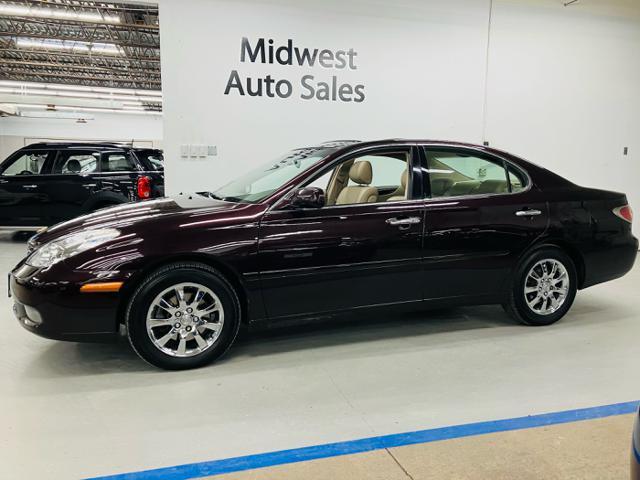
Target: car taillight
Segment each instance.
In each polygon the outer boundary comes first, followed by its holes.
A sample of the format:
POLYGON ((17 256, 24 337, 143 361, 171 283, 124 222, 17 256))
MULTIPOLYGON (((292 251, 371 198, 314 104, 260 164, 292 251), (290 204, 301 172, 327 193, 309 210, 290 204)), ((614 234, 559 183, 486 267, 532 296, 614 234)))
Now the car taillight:
POLYGON ((151 194, 151 178, 147 176, 140 176, 137 181, 137 193, 139 198, 144 199, 150 198, 151 194))
POLYGON ((628 204, 624 206, 613 209, 613 213, 620 218, 630 223, 632 223, 633 217, 633 213, 631 208, 628 204))

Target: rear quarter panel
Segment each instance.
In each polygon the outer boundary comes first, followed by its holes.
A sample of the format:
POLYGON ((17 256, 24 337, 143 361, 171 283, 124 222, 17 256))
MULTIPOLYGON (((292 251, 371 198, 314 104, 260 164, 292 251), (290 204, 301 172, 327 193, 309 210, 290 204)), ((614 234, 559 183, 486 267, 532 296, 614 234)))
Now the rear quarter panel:
POLYGON ((576 261, 579 275, 579 287, 583 288, 622 276, 633 266, 637 250, 637 241, 632 235, 631 224, 615 216, 611 210, 627 203, 626 195, 619 193, 570 185, 565 187, 547 190, 546 195, 549 203, 550 221, 548 238, 557 242, 571 250, 576 261))

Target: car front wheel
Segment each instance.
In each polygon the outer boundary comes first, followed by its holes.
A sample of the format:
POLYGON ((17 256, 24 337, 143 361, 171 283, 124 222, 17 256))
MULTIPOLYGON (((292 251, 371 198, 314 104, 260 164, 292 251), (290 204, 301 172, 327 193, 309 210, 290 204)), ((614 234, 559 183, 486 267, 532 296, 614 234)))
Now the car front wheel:
POLYGON ((139 356, 151 364, 163 369, 176 370, 196 368, 210 363, 225 353, 234 341, 240 325, 240 305, 236 293, 227 280, 214 269, 205 265, 194 263, 177 263, 158 270, 142 282, 130 299, 125 318, 130 343, 139 356))
POLYGON ((553 324, 565 315, 573 303, 577 289, 577 277, 575 265, 570 257, 561 249, 554 247, 544 247, 533 252, 520 264, 514 275, 508 300, 503 306, 512 317, 524 324, 534 326, 541 326, 553 324))

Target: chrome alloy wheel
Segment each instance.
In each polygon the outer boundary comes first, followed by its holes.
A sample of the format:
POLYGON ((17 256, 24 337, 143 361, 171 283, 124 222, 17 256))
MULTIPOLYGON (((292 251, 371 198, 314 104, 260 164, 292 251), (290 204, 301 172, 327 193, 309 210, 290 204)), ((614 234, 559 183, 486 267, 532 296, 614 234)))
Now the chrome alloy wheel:
POLYGON ((543 259, 534 264, 529 271, 525 280, 524 287, 524 294, 525 300, 529 308, 535 313, 541 315, 549 315, 557 311, 564 303, 569 291, 570 280, 568 272, 564 265, 559 261, 555 259, 543 259))
POLYGON ((167 354, 176 357, 189 357, 200 354, 213 346, 221 334, 224 323, 224 310, 219 298, 212 290, 203 285, 195 283, 179 283, 164 290, 158 294, 148 309, 146 323, 147 332, 155 347, 167 354))

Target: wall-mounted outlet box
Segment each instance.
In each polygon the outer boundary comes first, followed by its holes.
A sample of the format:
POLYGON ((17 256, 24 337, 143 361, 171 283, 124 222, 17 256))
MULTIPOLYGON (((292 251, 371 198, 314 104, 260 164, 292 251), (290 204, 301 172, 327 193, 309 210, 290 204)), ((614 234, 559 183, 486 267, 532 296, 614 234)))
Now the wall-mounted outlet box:
POLYGON ((194 160, 199 159, 205 159, 213 156, 217 156, 217 146, 213 145, 197 144, 181 144, 180 147, 180 156, 181 158, 194 160))

